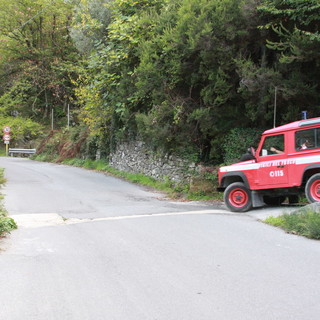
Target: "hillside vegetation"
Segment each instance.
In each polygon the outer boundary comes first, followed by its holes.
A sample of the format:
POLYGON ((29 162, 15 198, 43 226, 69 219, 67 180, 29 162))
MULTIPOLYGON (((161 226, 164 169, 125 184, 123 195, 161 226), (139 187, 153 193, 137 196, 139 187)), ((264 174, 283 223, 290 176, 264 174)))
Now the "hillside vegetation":
MULTIPOLYGON (((7 212, 2 203, 3 196, 0 192, 0 239, 13 230, 17 228, 17 224, 16 223, 12 218, 8 217, 7 216, 7 212)), ((0 169, 0 190, 5 181, 4 174, 4 170, 2 169, 0 169)))
POLYGON ((231 161, 244 151, 245 144, 254 144, 257 133, 273 126, 276 104, 276 125, 300 119, 301 111, 308 110, 309 117, 319 116, 320 98, 319 90, 320 48, 320 0, 70 0, 0 0, 0 125, 10 125, 12 130, 12 145, 26 145, 53 129, 63 132, 68 127, 79 127, 85 134, 83 138, 90 153, 99 148, 104 158, 123 140, 137 139, 145 141, 151 148, 214 164, 231 161))

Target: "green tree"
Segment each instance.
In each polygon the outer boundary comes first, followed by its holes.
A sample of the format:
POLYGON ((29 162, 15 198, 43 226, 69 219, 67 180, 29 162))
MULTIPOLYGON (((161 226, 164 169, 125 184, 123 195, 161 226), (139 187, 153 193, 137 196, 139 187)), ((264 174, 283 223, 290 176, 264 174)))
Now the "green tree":
POLYGON ((278 38, 273 41, 269 38, 268 43, 269 48, 281 52, 281 56, 280 61, 286 63, 297 61, 305 62, 310 61, 316 62, 319 67, 320 57, 320 35, 319 31, 320 25, 320 4, 318 0, 264 0, 258 10, 269 22, 264 25, 264 28, 271 29, 277 34, 278 38))
POLYGON ((77 4, 74 9, 74 14, 73 19, 72 26, 70 30, 70 34, 78 50, 86 54, 89 54, 95 50, 100 43, 104 41, 106 36, 107 28, 111 21, 111 13, 110 6, 112 2, 111 0, 80 0, 77 4))
MULTIPOLYGON (((248 41, 247 18, 243 1, 226 0, 226 1, 187 0, 170 2, 159 14, 153 14, 150 20, 156 24, 153 36, 148 38, 139 46, 140 54, 140 63, 135 71, 137 88, 140 95, 150 98, 149 110, 145 111, 143 116, 139 115, 138 120, 142 121, 140 128, 150 126, 155 133, 156 143, 161 145, 160 136, 156 135, 157 127, 159 132, 167 128, 163 136, 162 143, 167 148, 171 147, 176 150, 190 148, 203 160, 220 156, 219 140, 223 138, 222 133, 230 127, 241 124, 242 106, 242 101, 236 103, 237 89, 239 78, 236 72, 235 58, 244 49, 248 41)), ((147 129, 145 137, 153 138, 147 129)), ((242 116, 242 122, 248 121, 242 116)), ((142 128, 139 133, 144 133, 142 128)))
POLYGON ((11 97, 11 105, 16 98, 15 95, 18 91, 19 105, 16 111, 39 120, 43 118, 48 119, 52 108, 57 115, 65 110, 67 102, 72 99, 72 87, 70 83, 70 62, 76 59, 77 54, 71 41, 68 30, 72 15, 72 5, 66 1, 60 0, 53 1, 47 0, 26 1, 8 0, 2 0, 0 4, 0 35, 3 45, 0 50, 0 92, 8 103, 11 97))
POLYGON ((319 80, 320 54, 320 36, 319 32, 320 22, 320 4, 318 0, 263 0, 257 9, 261 17, 261 29, 267 31, 267 46, 273 54, 272 67, 276 69, 281 74, 280 85, 276 84, 274 85, 281 89, 278 91, 279 99, 279 105, 282 115, 283 120, 291 120, 297 118, 299 111, 307 109, 311 116, 317 116, 319 111, 319 92, 320 84, 319 80))
MULTIPOLYGON (((82 105, 80 116, 82 120, 87 124, 92 132, 103 135, 107 132, 112 140, 116 136, 123 136, 122 133, 127 134, 132 130, 132 125, 134 118, 131 110, 139 108, 141 102, 135 92, 133 73, 139 60, 136 50, 140 39, 142 35, 140 27, 137 23, 140 12, 151 7, 155 7, 159 5, 159 1, 155 0, 149 1, 128 1, 116 0, 111 3, 105 2, 106 8, 105 16, 111 20, 101 22, 100 18, 92 13, 86 16, 85 21, 91 21, 86 25, 94 31, 97 26, 101 26, 104 22, 104 31, 98 34, 94 33, 97 37, 92 39, 95 50, 90 51, 82 66, 76 92, 78 98, 82 105)), ((82 8, 78 13, 81 17, 84 12, 88 12, 86 8, 82 8)), ((76 19, 74 28, 80 28, 82 31, 81 25, 76 19)))
POLYGON ((256 9, 257 1, 215 0, 188 0, 162 1, 158 0, 130 1, 116 0, 109 3, 105 2, 104 21, 89 8, 99 1, 90 1, 76 13, 84 19, 76 20, 76 28, 90 35, 91 45, 81 71, 76 91, 79 102, 82 106, 80 114, 83 121, 90 127, 91 131, 101 135, 107 132, 112 141, 136 137, 141 138, 155 148, 173 152, 196 155, 202 160, 214 159, 219 162, 222 150, 220 146, 224 138, 225 132, 234 127, 244 127, 265 119, 269 120, 274 87, 281 79, 281 74, 271 71, 266 63, 266 55, 261 48, 265 48, 264 44, 263 31, 258 31, 259 19, 256 9), (256 84, 256 79, 261 79, 262 87, 256 84), (245 83, 254 85, 245 87, 245 83), (258 96, 255 90, 260 90, 258 96))

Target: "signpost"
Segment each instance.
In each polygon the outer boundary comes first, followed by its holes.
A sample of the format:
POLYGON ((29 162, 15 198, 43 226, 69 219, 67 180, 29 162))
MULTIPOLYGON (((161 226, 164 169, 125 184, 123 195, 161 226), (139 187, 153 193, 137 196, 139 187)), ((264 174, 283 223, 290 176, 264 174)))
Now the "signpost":
POLYGON ((3 129, 4 134, 3 136, 3 140, 6 147, 6 156, 8 156, 8 147, 10 143, 11 137, 9 133, 10 133, 11 129, 9 126, 5 126, 3 129))
POLYGON ((5 126, 3 129, 3 132, 6 133, 10 133, 11 129, 9 126, 5 126))
POLYGON ((4 134, 3 136, 3 140, 6 141, 10 141, 11 137, 9 134, 4 134))

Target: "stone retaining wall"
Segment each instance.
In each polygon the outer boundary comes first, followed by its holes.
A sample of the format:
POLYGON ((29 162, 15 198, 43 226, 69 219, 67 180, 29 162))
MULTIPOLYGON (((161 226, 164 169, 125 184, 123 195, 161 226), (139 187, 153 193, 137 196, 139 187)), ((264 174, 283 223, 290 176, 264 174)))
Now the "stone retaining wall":
POLYGON ((118 146, 116 151, 110 155, 109 164, 112 167, 119 170, 134 173, 140 173, 154 178, 158 180, 164 180, 168 179, 174 182, 189 182, 191 175, 195 172, 196 168, 195 164, 170 155, 165 155, 161 156, 156 154, 145 146, 144 142, 125 142, 118 146))

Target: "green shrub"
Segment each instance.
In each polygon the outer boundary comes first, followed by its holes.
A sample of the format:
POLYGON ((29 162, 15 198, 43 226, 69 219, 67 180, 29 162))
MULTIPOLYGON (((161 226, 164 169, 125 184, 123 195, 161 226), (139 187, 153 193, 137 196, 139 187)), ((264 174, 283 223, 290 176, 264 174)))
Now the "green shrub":
POLYGON ((11 145, 17 143, 25 143, 38 137, 43 135, 43 127, 38 123, 32 120, 19 117, 12 117, 4 116, 6 117, 0 116, 0 127, 9 126, 12 128, 10 133, 11 139, 11 145))
MULTIPOLYGON (((12 218, 6 217, 7 213, 5 209, 1 203, 0 204, 0 236, 2 236, 17 228, 17 226, 15 222, 12 218)), ((5 182, 4 173, 4 169, 2 168, 0 168, 0 185, 1 185, 5 182)), ((2 199, 2 197, 0 197, 0 202, 2 199)))
POLYGON ((262 129, 252 128, 234 128, 225 136, 225 142, 222 144, 224 163, 229 164, 239 161, 240 157, 245 153, 249 147, 257 147, 261 133, 262 129))
POLYGON ((0 168, 0 185, 4 184, 6 181, 6 179, 4 177, 4 169, 2 168, 0 168))
POLYGON ((108 167, 108 163, 104 160, 97 160, 95 165, 95 169, 101 171, 106 171, 108 167))
POLYGON ((74 159, 67 159, 63 161, 64 164, 80 167, 82 167, 84 164, 85 160, 77 158, 72 158, 74 159))
POLYGON ((320 214, 315 212, 310 212, 307 219, 305 227, 307 231, 307 236, 314 239, 320 239, 320 214))
POLYGON ((11 233, 9 232, 17 228, 17 224, 15 222, 12 218, 6 217, 1 216, 0 219, 0 236, 2 236, 6 233, 11 233))
POLYGON ((78 157, 83 154, 87 158, 92 158, 92 152, 94 152, 92 147, 95 141, 94 137, 89 137, 88 132, 86 128, 81 126, 77 126, 69 129, 51 131, 45 138, 40 141, 37 147, 38 154, 45 155, 46 161, 57 162, 61 162, 66 159, 70 159, 78 157), (91 147, 89 149, 89 143, 91 147))
POLYGON ((278 217, 269 217, 263 221, 267 223, 283 229, 290 233, 298 234, 309 238, 316 239, 320 239, 320 213, 315 211, 311 208, 307 208, 291 214, 285 214, 278 217))
POLYGON ((95 162, 94 160, 86 159, 83 164, 83 167, 89 169, 95 169, 95 162))

